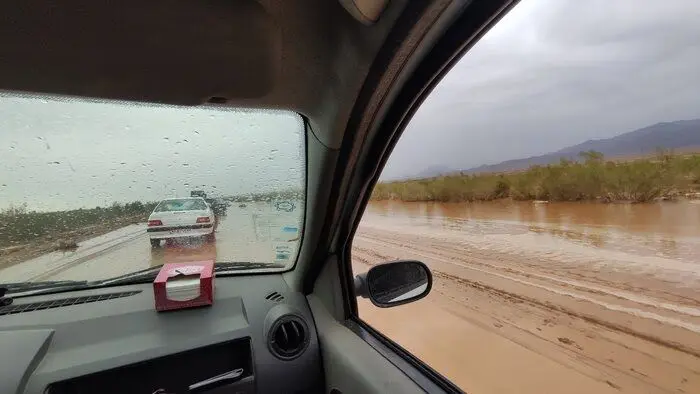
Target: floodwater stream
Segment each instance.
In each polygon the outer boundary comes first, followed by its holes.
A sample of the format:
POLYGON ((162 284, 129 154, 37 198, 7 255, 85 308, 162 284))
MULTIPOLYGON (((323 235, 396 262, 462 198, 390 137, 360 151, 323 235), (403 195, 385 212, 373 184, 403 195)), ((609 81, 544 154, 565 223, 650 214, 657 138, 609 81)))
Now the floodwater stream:
POLYGON ((407 203, 392 201, 373 202, 366 210, 366 223, 386 221, 383 225, 392 224, 424 229, 434 234, 443 231, 453 234, 457 233, 472 246, 497 251, 538 254, 567 262, 578 261, 596 264, 619 264, 618 268, 631 268, 672 276, 674 281, 697 281, 700 277, 700 201, 684 201, 647 204, 554 203, 513 202, 509 201, 482 203, 407 203))

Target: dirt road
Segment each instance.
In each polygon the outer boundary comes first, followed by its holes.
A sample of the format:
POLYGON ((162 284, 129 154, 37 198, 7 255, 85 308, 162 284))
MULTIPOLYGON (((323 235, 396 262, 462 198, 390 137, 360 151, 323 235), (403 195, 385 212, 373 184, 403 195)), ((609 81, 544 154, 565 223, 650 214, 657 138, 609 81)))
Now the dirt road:
POLYGON ((392 309, 379 309, 366 302, 360 302, 360 316, 470 393, 595 393, 612 392, 639 393, 700 393, 700 286, 691 271, 682 282, 668 279, 675 271, 645 272, 635 269, 562 258, 561 254, 551 254, 549 258, 533 251, 509 249, 507 244, 482 248, 488 239, 469 241, 463 232, 442 225, 412 226, 390 217, 367 217, 361 226, 353 246, 354 270, 362 271, 379 262, 403 258, 420 259, 430 266, 435 280, 432 293, 425 300, 392 309))

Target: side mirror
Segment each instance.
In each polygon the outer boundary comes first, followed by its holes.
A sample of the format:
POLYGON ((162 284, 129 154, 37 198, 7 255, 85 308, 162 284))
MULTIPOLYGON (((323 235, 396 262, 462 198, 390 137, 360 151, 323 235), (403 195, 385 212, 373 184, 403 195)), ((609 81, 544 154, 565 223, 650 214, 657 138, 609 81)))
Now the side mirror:
POLYGON ((365 298, 369 298, 375 306, 384 308, 396 306, 412 302, 425 297, 430 292, 432 285, 432 274, 426 265, 422 262, 410 260, 399 260, 374 266, 367 272, 356 276, 354 280, 356 295, 365 298))

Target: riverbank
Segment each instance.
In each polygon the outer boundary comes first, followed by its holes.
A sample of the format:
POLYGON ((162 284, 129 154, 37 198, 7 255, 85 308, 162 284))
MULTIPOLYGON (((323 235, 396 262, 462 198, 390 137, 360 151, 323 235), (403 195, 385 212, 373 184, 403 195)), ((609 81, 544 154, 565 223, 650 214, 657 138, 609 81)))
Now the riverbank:
POLYGON ((503 199, 553 201, 651 202, 659 199, 690 198, 700 197, 700 154, 678 155, 661 154, 655 157, 624 162, 604 160, 603 156, 594 152, 586 152, 581 163, 563 160, 558 164, 531 167, 521 172, 502 174, 461 174, 414 180, 380 183, 376 185, 371 200, 398 200, 407 202, 430 201, 444 202, 489 201, 503 199))

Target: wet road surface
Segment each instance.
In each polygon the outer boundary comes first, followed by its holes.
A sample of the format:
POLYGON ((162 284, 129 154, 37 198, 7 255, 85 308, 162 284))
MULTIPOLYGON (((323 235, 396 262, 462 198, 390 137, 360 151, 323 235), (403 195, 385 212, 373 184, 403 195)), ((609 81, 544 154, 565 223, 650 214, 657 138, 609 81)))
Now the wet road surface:
POLYGON ((381 203, 369 208, 353 243, 353 267, 360 272, 379 262, 404 258, 422 260, 431 268, 435 280, 432 293, 423 301, 390 309, 379 309, 360 299, 360 316, 469 392, 526 393, 554 392, 561 393, 623 392, 640 393, 700 392, 700 254, 697 217, 700 207, 694 204, 666 208, 676 215, 677 227, 668 222, 667 232, 659 223, 664 221, 656 207, 576 207, 588 211, 577 219, 571 207, 523 205, 504 207, 493 206, 381 203), (657 222, 640 216, 643 209, 657 210, 657 222), (633 215, 616 214, 612 210, 639 210, 633 215), (601 242, 591 243, 586 235, 597 233, 601 242), (595 210, 608 210, 608 217, 595 217, 595 210), (676 243, 672 251, 661 239, 676 243))
POLYGON ((166 263, 209 260, 222 262, 237 261, 288 263, 283 259, 278 259, 278 248, 284 248, 293 257, 296 252, 299 223, 298 203, 292 212, 278 211, 263 203, 241 205, 235 204, 229 207, 227 214, 221 218, 216 230, 216 242, 206 242, 202 239, 187 239, 157 248, 151 248, 145 224, 135 224, 80 243, 77 250, 70 252, 55 252, 0 270, 0 282, 38 281, 47 280, 95 280, 108 278, 166 263), (281 232, 282 227, 292 231, 281 232))

